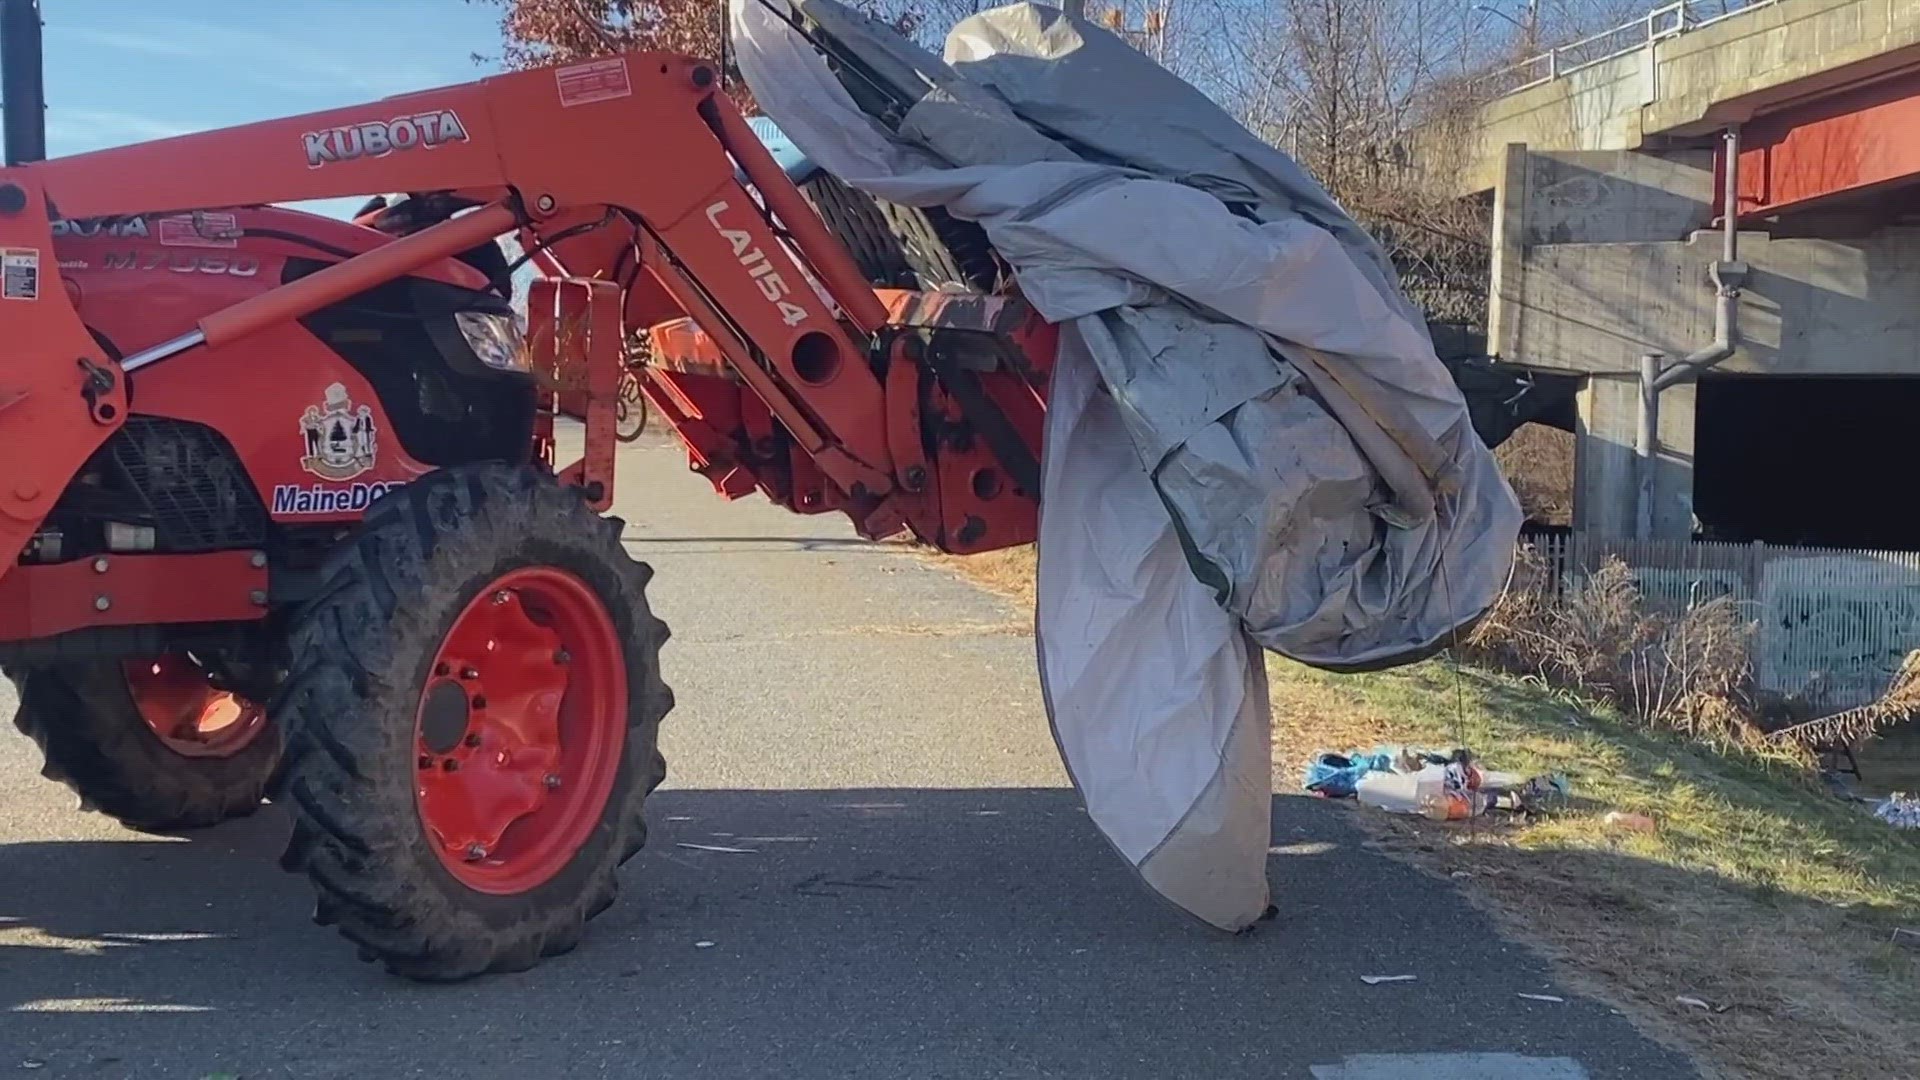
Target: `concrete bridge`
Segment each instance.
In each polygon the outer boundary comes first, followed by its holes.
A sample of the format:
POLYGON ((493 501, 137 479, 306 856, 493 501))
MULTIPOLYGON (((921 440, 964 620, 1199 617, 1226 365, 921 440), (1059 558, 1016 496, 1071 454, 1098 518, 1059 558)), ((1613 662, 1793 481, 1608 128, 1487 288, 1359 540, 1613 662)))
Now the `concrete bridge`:
POLYGON ((1503 93, 1444 139, 1454 156, 1424 155, 1465 196, 1488 199, 1493 215, 1488 351, 1510 362, 1585 376, 1580 396, 1576 528, 1593 536, 1699 537, 1852 547, 1920 547, 1920 504, 1892 495, 1911 431, 1920 425, 1920 0, 1760 0, 1724 16, 1717 0, 1655 7, 1643 20, 1491 76, 1503 93), (1690 355, 1712 362, 1699 380, 1670 375, 1644 439, 1642 373, 1647 353, 1663 354, 1658 371, 1690 355), (1731 185, 1737 230, 1722 230, 1731 185))
POLYGON ((1693 0, 1651 7, 1643 18, 1486 76, 1481 84, 1513 87, 1479 112, 1471 161, 1459 179, 1461 192, 1492 191, 1499 185, 1507 145, 1521 143, 1549 152, 1657 149, 1712 134, 1724 127, 1817 95, 1920 64, 1920 4, 1910 0, 1754 0, 1725 14, 1719 0, 1693 0))

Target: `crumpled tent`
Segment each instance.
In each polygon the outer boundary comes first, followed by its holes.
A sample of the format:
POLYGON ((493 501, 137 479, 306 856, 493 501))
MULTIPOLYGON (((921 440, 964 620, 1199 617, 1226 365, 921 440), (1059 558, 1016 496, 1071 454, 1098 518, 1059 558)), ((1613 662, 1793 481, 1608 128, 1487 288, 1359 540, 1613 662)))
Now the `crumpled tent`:
POLYGON ((1438 650, 1491 604, 1509 575, 1521 513, 1383 252, 1300 167, 1111 33, 1040 4, 1018 3, 968 17, 948 35, 945 61, 833 0, 731 0, 732 38, 740 69, 767 114, 811 161, 853 187, 898 204, 936 206, 981 226, 1038 312, 1064 328, 1049 401, 1040 520, 1037 637, 1042 683, 1056 739, 1095 824, 1153 888, 1189 912, 1223 929, 1244 929, 1269 906, 1265 869, 1272 783, 1263 648, 1330 670, 1358 670, 1404 663, 1438 650), (828 42, 859 66, 836 75, 814 42, 828 42), (890 122, 877 119, 885 99, 912 105, 890 122))

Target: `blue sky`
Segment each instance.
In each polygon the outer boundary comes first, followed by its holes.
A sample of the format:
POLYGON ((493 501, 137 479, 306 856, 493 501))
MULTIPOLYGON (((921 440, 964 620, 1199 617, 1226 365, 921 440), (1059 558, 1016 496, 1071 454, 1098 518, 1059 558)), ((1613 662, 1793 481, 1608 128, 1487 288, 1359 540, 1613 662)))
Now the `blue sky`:
MULTIPOLYGON (((42 0, 45 35, 49 155, 56 156, 353 104, 396 94, 478 79, 493 69, 471 57, 499 52, 499 7, 465 0, 42 0)), ((361 200, 344 200, 307 207, 344 216, 361 200)))

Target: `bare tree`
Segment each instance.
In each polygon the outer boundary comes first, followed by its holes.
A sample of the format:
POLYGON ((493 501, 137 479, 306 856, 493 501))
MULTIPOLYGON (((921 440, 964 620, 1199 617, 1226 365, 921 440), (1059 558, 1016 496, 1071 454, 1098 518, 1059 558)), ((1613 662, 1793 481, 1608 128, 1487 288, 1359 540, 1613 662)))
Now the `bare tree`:
MULTIPOLYGON (((1645 18, 1656 0, 1087 0, 1085 17, 1114 31, 1224 106, 1255 134, 1290 153, 1389 248, 1410 291, 1435 319, 1476 323, 1484 318, 1490 208, 1453 199, 1444 184, 1433 181, 1457 169, 1444 152, 1469 140, 1424 139, 1416 155, 1409 132, 1461 125, 1503 84, 1482 77, 1526 60, 1542 50, 1594 38, 1593 48, 1608 49, 1616 26, 1622 43, 1633 39, 1632 20, 1645 18)), ((592 55, 615 47, 665 48, 724 60, 724 0, 468 0, 502 8, 506 60, 513 66, 592 55)), ((852 0, 853 5, 889 18, 936 52, 951 25, 1006 0, 852 0)), ((1693 0, 1685 9, 1690 18, 1709 17, 1742 7, 1747 0, 1693 0)), ((728 90, 750 108, 748 91, 737 82, 728 90)), ((1043 0, 1066 8, 1071 0, 1043 0)))
MULTIPOLYGON (((1189 15, 1179 49, 1188 57, 1205 57, 1204 72, 1189 78, 1237 116, 1251 131, 1294 156, 1359 220, 1386 244, 1409 291, 1435 320, 1476 324, 1484 319, 1491 208, 1454 198, 1443 180, 1458 170, 1472 116, 1502 85, 1482 77, 1550 48, 1602 35, 1598 48, 1635 39, 1634 21, 1654 10, 1654 0, 1183 0, 1189 15), (1427 132, 1416 151, 1408 136, 1417 128, 1427 132), (1431 137, 1435 131, 1459 130, 1461 138, 1431 137), (1617 36, 1604 33, 1627 24, 1617 36)), ((1690 6, 1694 18, 1719 13, 1720 0, 1690 6)))
MULTIPOLYGON (((728 55, 727 0, 469 0, 502 9, 503 61, 512 68, 569 61, 627 50, 662 50, 727 63, 728 55)), ((897 29, 911 34, 922 20, 914 0, 849 0, 850 6, 886 17, 897 29)), ((748 112, 754 108, 750 89, 739 79, 728 79, 724 88, 748 112)))

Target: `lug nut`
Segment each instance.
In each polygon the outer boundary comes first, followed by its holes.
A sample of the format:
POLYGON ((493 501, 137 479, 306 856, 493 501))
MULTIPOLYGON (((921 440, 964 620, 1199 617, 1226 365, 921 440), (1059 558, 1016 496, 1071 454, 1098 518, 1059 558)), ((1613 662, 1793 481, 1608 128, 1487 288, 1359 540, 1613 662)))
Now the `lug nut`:
POLYGON ((560 777, 556 774, 548 773, 543 778, 544 786, 549 789, 556 789, 560 787, 562 782, 560 777))
POLYGON ((462 670, 460 677, 465 680, 473 680, 478 678, 479 674, 478 670, 472 667, 467 667, 462 670))
POLYGON ((511 593, 506 590, 501 590, 494 593, 492 597, 492 602, 496 605, 503 605, 509 602, 511 598, 511 593))
POLYGON ((488 853, 486 847, 479 843, 472 843, 467 848, 465 853, 466 857, 469 861, 477 861, 485 858, 488 853))
POLYGON ((464 742, 467 747, 472 748, 478 747, 481 743, 480 737, 476 734, 469 734, 465 736, 464 742))
POLYGON ((449 758, 442 761, 442 770, 449 773, 458 771, 459 767, 459 761, 449 758))
POLYGON ((478 710, 484 710, 487 706, 487 699, 483 696, 477 695, 472 698, 471 704, 473 709, 478 710))
POLYGON ((420 755, 418 758, 418 767, 423 770, 431 769, 433 764, 433 758, 429 755, 420 755))
POLYGON ((570 664, 572 658, 569 651, 562 649, 555 652, 553 662, 557 665, 564 666, 570 664))
POLYGON ((445 677, 450 674, 450 666, 444 663, 438 663, 435 668, 435 673, 437 677, 445 677))
POLYGON ((110 566, 109 560, 105 557, 98 557, 93 564, 93 568, 96 573, 106 573, 110 566))

